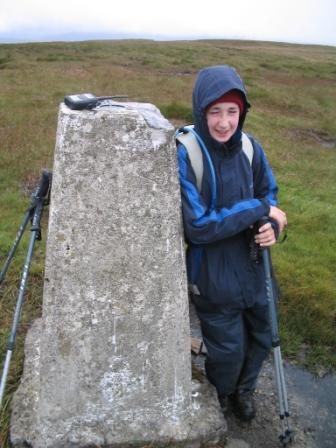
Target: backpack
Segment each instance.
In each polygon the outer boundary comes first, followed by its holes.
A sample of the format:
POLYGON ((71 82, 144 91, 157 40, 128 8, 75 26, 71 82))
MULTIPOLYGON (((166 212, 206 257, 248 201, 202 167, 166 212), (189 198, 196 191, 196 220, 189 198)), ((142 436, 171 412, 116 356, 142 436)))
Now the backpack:
MULTIPOLYGON (((202 151, 208 162, 212 178, 213 184, 215 187, 214 171, 212 162, 210 156, 206 147, 200 136, 195 132, 193 124, 179 129, 176 133, 175 137, 178 142, 183 144, 186 149, 194 172, 196 177, 198 191, 200 192, 202 183, 203 173, 203 160, 202 151)), ((242 149, 246 155, 251 166, 253 158, 254 151, 252 143, 250 139, 246 134, 242 132, 242 149)))

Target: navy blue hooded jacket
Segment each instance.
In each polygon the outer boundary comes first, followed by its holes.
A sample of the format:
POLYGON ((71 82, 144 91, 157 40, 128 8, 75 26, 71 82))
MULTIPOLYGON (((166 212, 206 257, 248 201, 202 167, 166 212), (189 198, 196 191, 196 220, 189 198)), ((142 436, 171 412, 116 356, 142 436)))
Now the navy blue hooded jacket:
POLYGON ((203 69, 198 75, 193 92, 193 109, 195 129, 205 143, 213 165, 215 174, 215 207, 211 208, 211 199, 214 189, 209 165, 203 153, 203 174, 201 192, 198 191, 196 180, 186 149, 181 143, 178 147, 178 155, 185 237, 188 244, 187 263, 189 281, 197 285, 202 296, 211 302, 227 306, 250 306, 256 303, 265 304, 266 298, 264 284, 264 275, 262 265, 251 261, 249 254, 249 227, 269 212, 269 206, 277 204, 277 185, 265 155, 259 143, 250 137, 254 150, 252 166, 242 148, 241 132, 249 105, 244 84, 234 68, 227 66, 217 66, 203 69), (245 111, 240 117, 238 129, 227 143, 219 143, 210 136, 206 120, 206 109, 214 101, 233 89, 238 90, 245 100, 245 111))

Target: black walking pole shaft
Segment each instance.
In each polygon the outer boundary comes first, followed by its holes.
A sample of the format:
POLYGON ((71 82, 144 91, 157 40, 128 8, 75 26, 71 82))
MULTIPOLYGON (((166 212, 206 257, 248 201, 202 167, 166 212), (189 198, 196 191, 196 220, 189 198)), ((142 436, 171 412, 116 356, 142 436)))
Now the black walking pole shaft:
POLYGON ((10 335, 8 340, 6 356, 0 385, 0 408, 1 408, 6 382, 10 364, 12 353, 13 353, 16 335, 21 313, 27 281, 30 266, 35 242, 39 238, 40 230, 40 221, 43 208, 43 202, 41 200, 36 207, 33 219, 32 235, 31 236, 21 279, 18 297, 17 301, 10 335))
POLYGON ((29 209, 26 213, 17 233, 16 237, 11 248, 9 252, 6 260, 0 273, 0 286, 3 281, 7 272, 8 269, 14 256, 17 248, 21 240, 23 234, 28 223, 31 218, 31 212, 29 209))

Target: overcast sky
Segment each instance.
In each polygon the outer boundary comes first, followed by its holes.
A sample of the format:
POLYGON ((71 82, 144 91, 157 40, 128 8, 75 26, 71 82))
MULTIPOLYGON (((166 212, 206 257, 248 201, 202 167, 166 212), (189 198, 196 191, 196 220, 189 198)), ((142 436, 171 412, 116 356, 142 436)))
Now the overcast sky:
POLYGON ((336 45, 336 0, 184 0, 31 0, 0 0, 0 41, 6 41, 13 37, 25 40, 48 40, 48 36, 63 35, 74 33, 93 33, 126 34, 132 37, 179 38, 203 38, 207 37, 281 41, 285 42, 336 45))

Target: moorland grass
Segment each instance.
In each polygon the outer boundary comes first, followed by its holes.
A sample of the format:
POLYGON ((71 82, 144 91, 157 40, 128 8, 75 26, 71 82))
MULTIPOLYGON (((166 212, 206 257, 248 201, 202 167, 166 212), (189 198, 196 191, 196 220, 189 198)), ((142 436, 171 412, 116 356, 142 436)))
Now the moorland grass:
MULTIPOLYGON (((303 345, 309 348, 306 362, 312 370, 321 364, 328 370, 336 370, 336 326, 335 259, 336 247, 336 109, 336 47, 310 46, 244 41, 194 41, 164 42, 123 40, 68 43, 0 44, 0 267, 4 261, 30 199, 30 195, 43 167, 52 170, 58 107, 65 94, 91 91, 97 95, 127 94, 131 100, 146 101, 156 104, 176 126, 191 122, 191 92, 196 73, 203 66, 226 63, 238 68, 247 85, 252 106, 244 127, 262 142, 279 183, 281 207, 287 211, 289 223, 287 241, 271 250, 281 290, 280 304, 282 347, 288 357, 295 358, 303 345)), ((47 219, 47 212, 43 219, 43 241, 37 242, 7 386, 3 409, 0 415, 0 446, 9 447, 8 432, 11 398, 22 372, 24 338, 30 324, 41 312, 44 254, 47 219)), ((0 292, 0 358, 2 363, 12 320, 28 238, 27 233, 0 292)))

